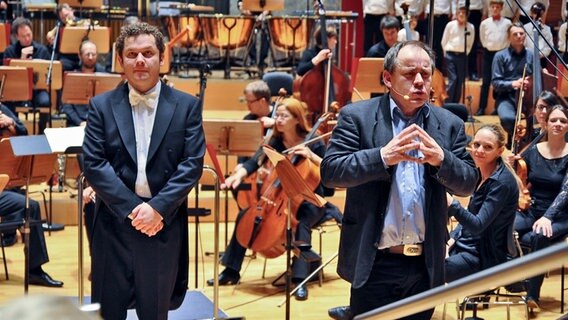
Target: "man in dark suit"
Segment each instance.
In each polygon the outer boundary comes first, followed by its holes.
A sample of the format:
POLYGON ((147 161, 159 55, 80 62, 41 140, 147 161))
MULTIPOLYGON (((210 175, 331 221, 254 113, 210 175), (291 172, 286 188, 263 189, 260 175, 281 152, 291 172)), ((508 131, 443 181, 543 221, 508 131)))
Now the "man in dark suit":
POLYGON ((139 319, 167 319, 168 310, 180 307, 186 292, 188 276, 187 195, 201 177, 205 148, 201 104, 197 98, 165 86, 159 79, 159 67, 163 63, 164 39, 158 29, 145 23, 140 23, 123 28, 117 40, 117 51, 128 82, 114 90, 91 99, 83 147, 85 156, 85 176, 97 194, 92 241, 92 301, 101 303, 101 312, 104 319, 126 319, 127 308, 135 307, 139 319))
MULTIPOLYGON (((466 149, 466 138, 463 121, 444 109, 430 106, 428 102, 434 65, 434 53, 422 42, 410 41, 394 45, 385 56, 384 84, 391 90, 388 95, 348 105, 342 109, 321 167, 322 182, 327 186, 348 188, 340 241, 338 272, 342 278, 352 283, 350 306, 354 316, 427 290, 444 283, 444 264, 447 216, 445 192, 464 196, 472 193, 479 176, 466 149)), ((412 315, 410 319, 429 319, 433 313, 433 309, 412 315)))

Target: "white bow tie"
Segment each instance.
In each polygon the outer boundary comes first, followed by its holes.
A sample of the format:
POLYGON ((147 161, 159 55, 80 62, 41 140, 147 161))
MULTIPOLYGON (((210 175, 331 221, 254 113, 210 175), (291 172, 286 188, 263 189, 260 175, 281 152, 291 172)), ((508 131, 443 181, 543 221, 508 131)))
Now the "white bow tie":
POLYGON ((154 103, 157 97, 157 95, 155 91, 151 93, 147 94, 141 94, 135 90, 133 89, 129 91, 129 101, 131 105, 132 106, 136 106, 140 104, 142 104, 149 108, 154 108, 154 103))

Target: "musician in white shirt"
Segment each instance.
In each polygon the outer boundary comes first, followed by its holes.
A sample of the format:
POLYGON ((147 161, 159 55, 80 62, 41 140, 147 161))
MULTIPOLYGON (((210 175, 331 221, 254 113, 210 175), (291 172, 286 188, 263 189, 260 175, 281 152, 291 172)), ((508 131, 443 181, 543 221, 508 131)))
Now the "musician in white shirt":
POLYGON ((465 65, 467 61, 467 56, 471 51, 473 45, 472 41, 465 42, 465 33, 466 27, 470 39, 474 38, 475 30, 473 24, 467 22, 466 15, 466 8, 462 5, 456 13, 457 19, 450 22, 446 25, 441 42, 446 60, 446 64, 448 81, 447 92, 449 96, 445 101, 455 103, 461 99, 462 91, 462 87, 464 83, 466 74, 465 71, 465 65))
POLYGON ((483 115, 485 111, 487 104, 492 72, 491 70, 493 58, 496 52, 509 46, 508 34, 507 33, 508 28, 511 24, 511 21, 501 15, 504 4, 504 0, 491 0, 489 9, 491 14, 490 17, 482 21, 479 28, 480 32, 479 36, 483 49, 483 56, 482 65, 483 69, 482 78, 482 85, 480 95, 480 105, 476 115, 483 115))

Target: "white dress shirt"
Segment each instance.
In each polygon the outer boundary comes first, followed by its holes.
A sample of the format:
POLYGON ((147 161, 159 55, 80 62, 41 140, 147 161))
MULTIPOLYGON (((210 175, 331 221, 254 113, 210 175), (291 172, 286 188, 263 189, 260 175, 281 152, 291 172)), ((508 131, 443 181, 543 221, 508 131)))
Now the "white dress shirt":
MULTIPOLYGON (((404 29, 399 30, 398 34, 397 35, 397 41, 400 42, 409 40, 410 39, 407 39, 406 29, 402 28, 404 29)), ((410 30, 411 32, 410 40, 416 40, 420 40, 420 34, 415 30, 410 30)))
MULTIPOLYGON (((449 15, 455 10, 452 8, 452 4, 451 0, 435 0, 434 5, 434 15, 438 15, 445 14, 449 15)), ((425 10, 426 14, 429 14, 430 10, 430 2, 429 0, 425 0, 425 10)))
POLYGON ((501 16, 499 20, 495 20, 491 17, 486 19, 481 22, 479 32, 480 41, 483 47, 490 51, 498 51, 503 49, 509 46, 508 34, 507 29, 513 23, 508 19, 501 16))
POLYGON ((363 11, 364 15, 369 14, 376 15, 395 14, 394 5, 394 0, 363 0, 363 11))
MULTIPOLYGON (((138 196, 146 198, 151 198, 152 196, 146 174, 146 167, 149 147, 157 108, 161 89, 161 81, 158 81, 155 87, 148 91, 146 94, 154 92, 156 93, 156 98, 150 106, 146 106, 144 103, 140 103, 132 107, 132 113, 135 133, 136 143, 137 165, 137 175, 135 185, 135 192, 138 196)), ((132 88, 129 83, 129 90, 136 90, 132 88)))
POLYGON ((408 12, 410 14, 415 15, 419 15, 424 12, 425 2, 427 0, 395 0, 394 4, 397 16, 402 17, 404 13, 404 12, 401 7, 402 3, 406 3, 409 5, 408 12))
MULTIPOLYGON (((460 26, 457 20, 453 20, 448 23, 445 27, 441 43, 443 48, 444 52, 458 52, 463 53, 465 44, 464 43, 464 26, 460 26)), ((469 32, 467 44, 467 54, 469 54, 471 50, 473 45, 473 41, 475 37, 475 30, 472 23, 467 22, 467 29, 469 32)))
POLYGON ((566 40, 567 22, 564 22, 560 27, 558 34, 558 50, 561 52, 565 52, 566 40))
MULTIPOLYGON (((534 48, 534 26, 530 23, 528 23, 523 26, 527 35, 525 41, 525 46, 527 49, 532 51, 534 48)), ((538 47, 541 52, 540 56, 548 56, 552 51, 540 34, 539 35, 538 47)), ((541 29, 542 33, 548 42, 553 46, 553 37, 549 26, 543 24, 543 28, 541 29)))
MULTIPOLYGON (((503 8, 501 12, 501 16, 512 19, 514 15, 518 8, 515 1, 513 0, 503 0, 503 8)), ((491 0, 486 0, 487 6, 488 10, 489 9, 491 0)))
MULTIPOLYGON (((482 13, 486 13, 486 8, 487 3, 483 0, 470 0, 470 3, 469 10, 478 10, 484 12, 482 13)), ((457 10, 459 7, 464 5, 466 1, 462 0, 452 0, 452 14, 455 15, 457 10)))

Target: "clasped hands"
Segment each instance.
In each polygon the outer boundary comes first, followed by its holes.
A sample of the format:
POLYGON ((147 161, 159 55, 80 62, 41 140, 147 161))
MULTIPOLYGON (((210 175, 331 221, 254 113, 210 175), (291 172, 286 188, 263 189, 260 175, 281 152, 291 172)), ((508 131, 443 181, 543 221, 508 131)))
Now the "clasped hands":
POLYGON ((392 166, 397 164, 402 161, 411 161, 423 164, 427 163, 438 168, 444 159, 444 154, 443 150, 433 138, 422 128, 416 124, 412 124, 403 130, 397 135, 386 145, 380 150, 382 158, 387 166, 392 166), (410 156, 407 152, 413 150, 417 150, 422 153, 422 157, 416 157, 410 156))
POLYGON ((161 215, 148 204, 145 202, 132 209, 134 210, 127 216, 132 220, 131 225, 137 230, 150 237, 156 235, 164 226, 163 219, 161 215))

